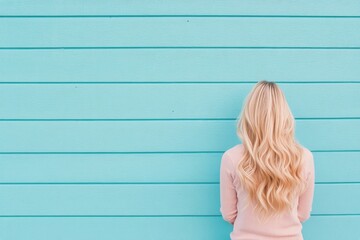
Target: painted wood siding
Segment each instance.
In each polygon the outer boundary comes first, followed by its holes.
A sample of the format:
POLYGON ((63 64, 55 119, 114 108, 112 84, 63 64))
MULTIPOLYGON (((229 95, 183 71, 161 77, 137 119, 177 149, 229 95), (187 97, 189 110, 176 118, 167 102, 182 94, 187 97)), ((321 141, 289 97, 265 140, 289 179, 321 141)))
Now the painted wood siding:
POLYGON ((316 172, 316 185, 312 217, 304 224, 303 233, 306 240, 360 240, 360 2, 355 0, 341 1, 330 0, 310 1, 207 1, 203 0, 169 1, 158 0, 146 1, 82 1, 0 0, 0 240, 37 239, 122 240, 219 240, 228 239, 231 226, 222 219, 219 210, 219 169, 222 152, 240 141, 235 134, 235 122, 245 96, 257 81, 264 79, 278 82, 284 91, 296 120, 296 135, 298 140, 314 153, 316 172))

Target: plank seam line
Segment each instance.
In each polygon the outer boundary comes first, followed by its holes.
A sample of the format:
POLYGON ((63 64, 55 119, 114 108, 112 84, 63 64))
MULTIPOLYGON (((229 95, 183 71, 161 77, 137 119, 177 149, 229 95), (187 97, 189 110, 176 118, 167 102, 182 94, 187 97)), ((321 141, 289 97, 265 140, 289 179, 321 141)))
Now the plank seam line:
MULTIPOLYGON (((160 81, 150 81, 146 82, 138 81, 134 82, 124 81, 120 82, 112 81, 114 82, 102 81, 96 81, 88 82, 84 81, 80 82, 76 81, 66 82, 59 81, 53 82, 38 82, 32 81, 24 82, 18 81, 12 82, 8 82, 2 81, 0 84, 136 84, 134 85, 141 84, 184 84, 182 85, 189 84, 242 84, 257 83, 257 81, 181 81, 183 82, 175 81, 164 81, 158 82, 160 81)), ((350 81, 346 80, 344 81, 275 81, 276 83, 295 84, 356 84, 360 83, 360 80, 356 80, 350 81)))
MULTIPOLYGON (((91 119, 82 118, 74 119, 70 118, 62 119, 55 119, 57 118, 49 119, 44 118, 34 119, 13 119, 9 118, 9 119, 2 118, 1 117, 0 122, 28 122, 33 121, 38 122, 57 121, 61 122, 68 121, 81 121, 88 122, 92 121, 97 122, 108 122, 127 121, 131 122, 132 121, 231 121, 238 120, 235 118, 121 118, 113 119, 109 118, 101 119, 95 119, 97 118, 91 119)), ((297 117, 296 120, 332 120, 359 120, 360 118, 360 117, 311 117, 301 118, 297 117)))
POLYGON ((8 15, 0 15, 0 18, 191 18, 252 18, 360 18, 360 15, 299 15, 290 15, 268 14, 81 14, 55 15, 36 14, 31 15, 27 14, 8 15))
POLYGON ((90 50, 113 49, 125 49, 123 50, 130 49, 128 50, 137 49, 195 49, 193 50, 200 49, 273 49, 278 50, 285 49, 313 50, 311 49, 320 50, 359 50, 360 48, 359 46, 341 47, 333 47, 329 46, 319 47, 295 47, 297 46, 288 47, 263 46, 255 47, 257 46, 230 46, 226 47, 218 46, 119 46, 99 47, 95 46, 83 47, 76 46, 66 47, 55 46, 57 47, 0 47, 0 50, 90 50))
MULTIPOLYGON (((72 217, 87 217, 91 218, 98 217, 123 217, 127 218, 128 217, 141 218, 146 217, 144 218, 165 217, 221 217, 221 215, 219 214, 215 214, 211 215, 0 215, 0 218, 7 218, 28 217, 30 218, 35 217, 50 217, 54 218, 59 217, 67 217, 65 218, 72 217)), ((349 214, 345 213, 335 214, 328 213, 330 214, 311 214, 311 216, 328 217, 349 216, 360 216, 360 213, 353 213, 349 214)))
MULTIPOLYGON (((221 150, 223 151, 149 151, 141 151, 143 152, 135 151, 128 151, 108 152, 80 152, 82 151, 74 152, 43 152, 45 151, 40 152, 36 151, 30 152, 0 152, 0 154, 25 154, 23 155, 32 154, 199 154, 218 153, 222 153, 226 150, 221 150)), ((360 150, 353 149, 343 150, 334 150, 336 149, 323 150, 309 149, 313 152, 322 152, 326 153, 337 152, 344 152, 342 153, 349 152, 360 152, 360 150)))
MULTIPOLYGON (((219 182, 0 182, 0 185, 219 185, 219 182)), ((316 185, 356 185, 360 184, 360 182, 354 182, 348 181, 350 182, 315 182, 316 185)))

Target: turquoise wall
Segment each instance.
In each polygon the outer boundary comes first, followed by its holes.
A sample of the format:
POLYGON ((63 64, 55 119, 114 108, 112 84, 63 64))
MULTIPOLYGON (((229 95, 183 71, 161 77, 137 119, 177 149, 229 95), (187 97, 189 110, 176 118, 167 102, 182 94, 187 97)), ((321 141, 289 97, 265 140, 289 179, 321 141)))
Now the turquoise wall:
POLYGON ((303 232, 306 240, 360 240, 360 2, 355 0, 341 1, 330 0, 308 1, 207 1, 203 0, 175 1, 93 1, 0 0, 0 240, 58 240, 62 239, 101 240, 217 240, 228 239, 232 226, 222 219, 219 210, 219 169, 222 152, 239 142, 235 133, 235 122, 245 96, 257 81, 264 79, 279 82, 296 117, 296 138, 313 152, 316 166, 316 186, 312 216, 304 225, 303 232))

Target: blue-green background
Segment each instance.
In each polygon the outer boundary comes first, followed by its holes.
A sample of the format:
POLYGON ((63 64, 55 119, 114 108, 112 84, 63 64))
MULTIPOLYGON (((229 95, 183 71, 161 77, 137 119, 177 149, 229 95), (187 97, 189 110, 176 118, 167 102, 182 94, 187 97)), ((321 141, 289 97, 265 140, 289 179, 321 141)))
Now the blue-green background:
POLYGON ((284 91, 296 120, 296 138, 313 152, 316 170, 316 185, 312 217, 304 224, 303 233, 306 240, 360 240, 360 2, 355 0, 285 1, 194 0, 172 1, 157 0, 91 1, 0 0, 0 240, 58 240, 63 239, 86 240, 140 240, 227 240, 232 226, 222 219, 219 210, 219 169, 222 152, 240 142, 235 133, 235 122, 245 96, 256 82, 263 79, 277 82, 284 91))

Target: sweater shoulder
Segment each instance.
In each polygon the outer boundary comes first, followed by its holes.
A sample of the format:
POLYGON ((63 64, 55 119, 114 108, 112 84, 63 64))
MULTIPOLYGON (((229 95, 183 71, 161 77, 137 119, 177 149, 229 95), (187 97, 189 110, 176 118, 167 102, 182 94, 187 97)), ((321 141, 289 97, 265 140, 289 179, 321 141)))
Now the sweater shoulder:
POLYGON ((234 166, 236 162, 238 162, 240 156, 241 156, 243 149, 243 145, 240 143, 239 143, 227 149, 224 153, 225 154, 229 157, 232 165, 234 166))
POLYGON ((304 174, 308 177, 313 171, 314 173, 314 160, 312 152, 307 148, 303 146, 303 158, 304 170, 304 174))

